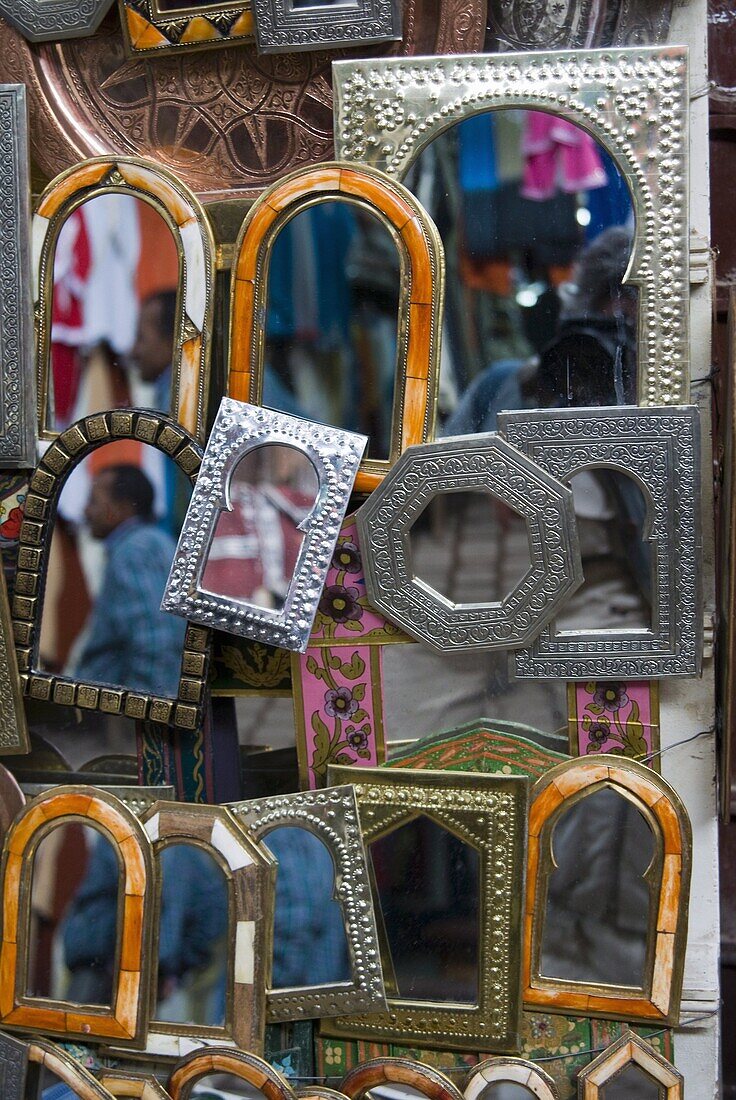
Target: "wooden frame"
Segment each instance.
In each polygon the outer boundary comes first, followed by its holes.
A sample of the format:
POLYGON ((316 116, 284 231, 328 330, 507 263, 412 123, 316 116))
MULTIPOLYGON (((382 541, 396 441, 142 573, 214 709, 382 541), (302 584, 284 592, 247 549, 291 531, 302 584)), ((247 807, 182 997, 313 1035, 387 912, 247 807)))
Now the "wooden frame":
MULTIPOLYGON (((157 976, 152 970, 149 1003, 149 1021, 146 1054, 182 1057, 194 1044, 236 1045, 255 1052, 262 1052, 266 1019, 266 990, 271 974, 273 917, 276 866, 272 856, 253 840, 227 807, 163 802, 154 804, 141 815, 140 822, 151 842, 154 859, 172 843, 193 845, 209 853, 223 872, 228 884, 229 926, 225 1021, 223 1026, 209 1026, 186 1023, 163 1022, 155 1019, 157 976)), ((162 875, 159 869, 154 928, 159 929, 162 875)))
POLYGON ((485 1089, 493 1083, 514 1083, 527 1089, 539 1100, 559 1100, 559 1093, 552 1077, 534 1063, 525 1059, 513 1057, 509 1058, 490 1058, 481 1062, 472 1069, 465 1080, 463 1091, 464 1100, 481 1100, 485 1089))
POLYGON ((54 1074, 69 1087, 80 1100, 113 1100, 113 1095, 83 1066, 78 1062, 64 1049, 49 1042, 35 1039, 28 1047, 28 1058, 30 1066, 37 1067, 38 1075, 45 1068, 54 1074))
POLYGON ((285 1078, 267 1062, 253 1054, 237 1050, 195 1050, 177 1064, 166 1084, 172 1100, 188 1100, 192 1086, 203 1077, 213 1073, 229 1073, 241 1078, 262 1092, 267 1100, 295 1100, 296 1094, 285 1078))
POLYGON ((355 164, 330 162, 291 173, 259 196, 244 219, 235 247, 232 278, 228 396, 257 405, 262 401, 265 331, 262 321, 266 309, 270 257, 277 234, 295 215, 316 204, 336 200, 351 203, 379 218, 390 231, 401 261, 398 348, 391 443, 388 460, 365 459, 355 482, 357 492, 371 492, 406 447, 430 439, 434 429, 436 400, 439 378, 440 327, 444 298, 444 251, 436 227, 424 209, 406 188, 375 169, 355 164))
POLYGON ((523 995, 526 1008, 607 1018, 678 1023, 687 929, 692 839, 688 815, 676 792, 651 769, 624 758, 606 756, 604 763, 601 758, 576 759, 556 766, 539 779, 533 788, 529 819, 529 839, 523 956, 523 995), (610 788, 629 800, 641 812, 654 834, 658 883, 652 886, 645 980, 642 988, 615 986, 548 978, 540 973, 541 948, 547 896, 547 881, 552 868, 551 838, 558 818, 576 802, 602 788, 610 788))
POLYGON ((194 483, 203 453, 194 439, 172 419, 145 410, 125 409, 89 416, 71 426, 49 446, 31 478, 20 535, 13 612, 13 629, 24 694, 34 699, 178 726, 190 730, 198 728, 205 696, 210 646, 210 631, 189 624, 184 641, 178 697, 174 700, 125 689, 124 685, 90 684, 43 672, 38 666, 44 588, 54 522, 60 494, 71 471, 89 454, 114 440, 129 439, 149 444, 169 456, 194 483))
POLYGON ((170 1100, 169 1094, 153 1076, 133 1076, 120 1071, 111 1071, 105 1070, 100 1077, 100 1083, 115 1098, 136 1098, 136 1100, 170 1100))
POLYGON ((145 1038, 145 995, 148 985, 149 952, 152 923, 152 856, 147 836, 135 816, 115 797, 94 787, 57 787, 30 802, 9 832, 4 842, 0 880, 4 916, 0 952, 0 1024, 17 1030, 57 1034, 66 1038, 114 1040, 119 1043, 136 1044, 145 1038), (112 1007, 82 1006, 49 998, 27 997, 25 990, 29 946, 28 937, 34 858, 39 844, 53 828, 69 820, 93 827, 114 845, 120 866, 118 897, 118 946, 112 1007))
POLYGON ((199 200, 173 173, 143 158, 106 156, 85 161, 54 178, 41 195, 33 220, 33 290, 37 321, 37 372, 39 428, 42 439, 54 439, 58 434, 49 423, 50 343, 54 256, 59 233, 68 216, 92 198, 106 194, 127 194, 148 203, 158 212, 172 232, 179 257, 179 287, 172 373, 172 416, 202 443, 205 439, 209 376, 209 364, 214 302, 215 246, 210 223, 199 200))
POLYGON ((362 1063, 347 1073, 340 1083, 340 1091, 351 1100, 360 1100, 372 1089, 382 1085, 404 1084, 419 1091, 430 1100, 461 1100, 462 1095, 450 1079, 438 1070, 408 1058, 396 1057, 378 1057, 362 1063))
POLYGON ((628 1065, 634 1064, 641 1068, 660 1088, 662 1100, 684 1100, 684 1078, 669 1061, 656 1052, 651 1046, 631 1031, 627 1031, 578 1074, 578 1100, 604 1100, 606 1088, 628 1065))

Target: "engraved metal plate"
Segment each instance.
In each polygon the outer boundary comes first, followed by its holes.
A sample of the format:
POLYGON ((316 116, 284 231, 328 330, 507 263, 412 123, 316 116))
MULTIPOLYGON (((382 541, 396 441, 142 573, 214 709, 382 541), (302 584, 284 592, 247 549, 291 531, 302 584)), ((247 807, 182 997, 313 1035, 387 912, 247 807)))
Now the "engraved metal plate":
POLYGON ((322 590, 366 441, 366 437, 223 397, 204 456, 202 468, 190 502, 162 602, 162 609, 199 623, 273 645, 303 652, 307 647, 322 590), (290 447, 308 457, 318 476, 318 491, 314 507, 298 528, 304 532, 291 583, 281 609, 261 608, 250 602, 213 594, 202 588, 202 578, 219 516, 230 507, 229 484, 236 467, 247 454, 260 447, 275 444, 290 447))
POLYGON ((96 31, 114 0, 0 0, 0 15, 21 33, 26 40, 33 43, 85 37, 96 31))
POLYGON ((640 679, 667 676, 694 676, 700 671, 702 640, 699 486, 699 414, 695 406, 655 408, 615 407, 507 413, 499 414, 499 426, 509 441, 555 477, 566 482, 584 469, 607 468, 632 477, 646 498, 648 536, 652 561, 652 629, 556 631, 551 623, 530 646, 514 654, 516 676, 520 678, 599 680, 607 678, 640 679))
POLYGON ((450 439, 408 449, 356 515, 365 568, 365 578, 371 603, 411 635, 439 650, 510 649, 528 645, 583 581, 571 491, 494 432, 450 439), (502 601, 455 604, 413 574, 410 531, 431 500, 440 493, 486 491, 509 506, 527 522, 531 567, 502 601))

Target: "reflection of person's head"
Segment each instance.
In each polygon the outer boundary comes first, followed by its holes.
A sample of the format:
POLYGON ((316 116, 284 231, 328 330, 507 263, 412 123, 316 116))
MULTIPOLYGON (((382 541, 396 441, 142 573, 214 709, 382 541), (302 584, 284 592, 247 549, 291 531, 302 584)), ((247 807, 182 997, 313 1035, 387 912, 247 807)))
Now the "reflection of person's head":
POLYGON ((576 265, 574 277, 574 291, 562 315, 624 316, 632 319, 636 314, 637 299, 635 288, 623 283, 632 250, 633 242, 631 231, 623 226, 613 226, 600 233, 582 252, 576 265))
POLYGON ((136 518, 144 522, 153 522, 154 489, 149 479, 138 466, 129 463, 104 468, 94 478, 85 510, 85 518, 92 536, 96 539, 104 539, 125 521, 136 518))
POLYGON ((141 304, 135 343, 131 354, 142 380, 146 382, 154 382, 171 366, 173 354, 173 346, 176 317, 177 291, 167 290, 150 295, 141 304))

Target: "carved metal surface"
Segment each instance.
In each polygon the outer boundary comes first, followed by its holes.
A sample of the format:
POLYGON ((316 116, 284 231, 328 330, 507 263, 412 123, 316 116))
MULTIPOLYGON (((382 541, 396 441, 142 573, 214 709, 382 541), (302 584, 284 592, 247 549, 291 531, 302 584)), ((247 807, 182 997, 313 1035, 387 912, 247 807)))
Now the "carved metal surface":
POLYGON ((113 686, 86 683, 42 671, 38 665, 43 599, 53 530, 60 493, 69 474, 90 453, 114 440, 131 439, 150 445, 168 455, 193 482, 201 462, 202 451, 194 439, 171 418, 141 409, 123 409, 91 415, 73 424, 49 446, 30 481, 19 542, 18 565, 12 609, 17 659, 25 695, 30 698, 192 729, 199 725, 206 687, 210 645, 209 631, 189 625, 184 640, 178 698, 170 699, 125 689, 125 685, 113 686))
POLYGON ((366 437, 223 397, 205 452, 201 470, 189 505, 162 602, 162 609, 199 623, 273 645, 303 652, 307 647, 322 590, 366 441, 366 437), (245 455, 260 447, 274 444, 289 447, 307 457, 317 473, 318 489, 315 505, 299 526, 304 535, 289 588, 281 610, 259 607, 250 602, 212 594, 202 587, 202 579, 218 518, 230 506, 229 489, 231 476, 245 455))
POLYGON ((13 626, 4 571, 0 560, 0 755, 23 754, 30 752, 31 747, 23 699, 23 690, 14 643, 13 626))
POLYGON ((354 789, 349 785, 231 804, 227 808, 267 847, 269 831, 276 828, 293 827, 309 830, 327 846, 335 866, 335 895, 341 906, 350 958, 351 977, 348 981, 295 988, 269 990, 267 994, 267 1019, 272 1022, 386 1010, 386 1003, 375 917, 354 789))
POLYGON ((364 561, 366 585, 371 603, 415 638, 439 650, 510 649, 527 645, 554 616, 562 603, 583 581, 571 491, 494 433, 448 439, 407 450, 356 515, 364 561), (531 567, 502 601, 454 604, 413 573, 410 530, 433 498, 442 493, 487 491, 526 520, 531 567))
POLYGON ((27 107, 25 86, 0 84, 0 467, 32 467, 36 461, 36 438, 33 313, 30 274, 30 192, 27 107))
POLYGON ((566 49, 585 49, 596 47, 653 45, 666 42, 674 0, 535 0, 490 0, 485 52, 566 49))
MULTIPOLYGON (((33 159, 48 179, 84 158, 101 154, 148 156, 175 173, 199 195, 223 198, 262 188, 295 168, 329 159, 333 151, 330 64, 335 51, 258 58, 253 47, 241 45, 173 56, 127 57, 117 12, 111 12, 97 33, 88 39, 33 47, 9 27, 2 27, 3 50, 0 54, 0 79, 28 84, 33 159)), ((410 54, 470 53, 482 48, 485 25, 485 0, 445 0, 438 10, 434 0, 404 0, 403 43, 375 49, 410 54)))
POLYGON ((26 1094, 26 1082, 28 1058, 28 1048, 26 1044, 4 1033, 0 1033, 0 1096, 5 1100, 25 1100, 26 1094))
POLYGON ((352 45, 364 46, 368 44, 401 39, 401 12, 398 0, 360 0, 350 5, 333 5, 329 3, 296 6, 292 0, 253 0, 253 10, 257 48, 262 53, 284 53, 352 45))
POLYGON ((553 112, 586 129, 609 152, 630 186, 637 225, 627 282, 638 288, 638 320, 639 398, 641 405, 680 404, 689 398, 689 238, 687 185, 688 113, 687 47, 449 57, 430 60, 393 59, 342 61, 334 63, 336 155, 341 159, 363 161, 400 180, 430 141, 457 121, 492 108, 538 109, 553 112))
POLYGON ((517 678, 565 678, 569 680, 640 679, 667 676, 694 676, 700 671, 702 636, 699 485, 699 414, 695 406, 650 409, 633 407, 554 410, 499 414, 499 426, 510 442, 555 477, 566 483, 583 469, 606 468, 631 476, 646 498, 647 534, 652 562, 652 629, 556 631, 551 623, 528 648, 514 654, 517 678))
POLYGON ((96 31, 114 0, 0 0, 0 14, 31 43, 86 37, 96 31))
POLYGON ((387 1013, 357 1014, 322 1021, 321 1034, 391 1042, 399 1035, 404 1046, 419 1044, 460 1050, 514 1052, 518 1047, 521 1018, 520 965, 522 934, 521 901, 526 843, 527 779, 474 773, 436 772, 341 767, 332 765, 328 773, 330 783, 354 783, 365 845, 422 814, 479 852, 479 905, 477 1002, 462 1005, 389 997, 387 1013))

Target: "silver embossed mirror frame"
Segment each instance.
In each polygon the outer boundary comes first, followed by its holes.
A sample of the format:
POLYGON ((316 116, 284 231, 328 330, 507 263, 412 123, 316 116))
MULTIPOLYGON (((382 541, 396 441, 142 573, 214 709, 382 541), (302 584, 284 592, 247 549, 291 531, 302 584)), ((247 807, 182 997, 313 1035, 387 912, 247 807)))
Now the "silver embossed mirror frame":
POLYGON ((114 0, 0 0, 0 15, 19 31, 27 41, 35 43, 85 37, 95 33, 114 0))
POLYGON ((334 48, 341 46, 363 46, 367 44, 399 40, 402 36, 401 6, 398 0, 359 0, 355 3, 294 5, 293 0, 252 0, 256 42, 259 53, 281 53, 334 48))
POLYGON ((638 355, 639 403, 647 405, 680 404, 689 397, 689 235, 687 194, 689 122, 687 47, 680 46, 597 50, 378 59, 333 62, 336 158, 367 163, 400 181, 428 143, 453 124, 486 110, 509 108, 546 111, 559 115, 589 132, 608 152, 627 181, 634 206, 636 230, 626 283, 639 288, 638 355))
POLYGON ((366 437, 226 398, 222 400, 203 459, 201 472, 190 502, 164 594, 161 608, 201 624, 300 652, 307 648, 311 629, 362 454, 367 442, 366 437), (313 464, 318 480, 317 498, 308 516, 298 525, 304 536, 283 607, 277 610, 213 594, 201 586, 219 516, 230 508, 230 482, 236 468, 247 454, 267 445, 279 445, 300 452, 313 464))
POLYGON ((643 493, 646 504, 645 536, 652 559, 652 628, 556 630, 551 622, 529 647, 513 654, 517 678, 588 680, 612 678, 641 679, 668 676, 695 676, 700 670, 703 631, 701 581, 699 414, 695 406, 651 408, 611 407, 500 413, 499 428, 511 443, 556 478, 565 483, 583 470, 605 469, 629 476, 643 493))
POLYGON ((285 827, 306 829, 326 845, 335 866, 335 895, 341 907, 351 966, 350 981, 295 988, 272 989, 267 992, 267 1019, 273 1023, 297 1019, 386 1010, 386 1003, 375 916, 354 788, 348 785, 313 791, 230 804, 228 808, 257 838, 268 846, 268 835, 272 829, 285 827))
POLYGON ((495 433, 451 438, 407 449, 356 515, 370 603, 418 640, 442 652, 450 650, 512 649, 528 644, 554 616, 558 608, 579 586, 583 579, 571 491, 495 433), (481 491, 503 502, 526 520, 531 568, 501 601, 454 604, 413 573, 411 530, 432 499, 442 494, 481 491))

